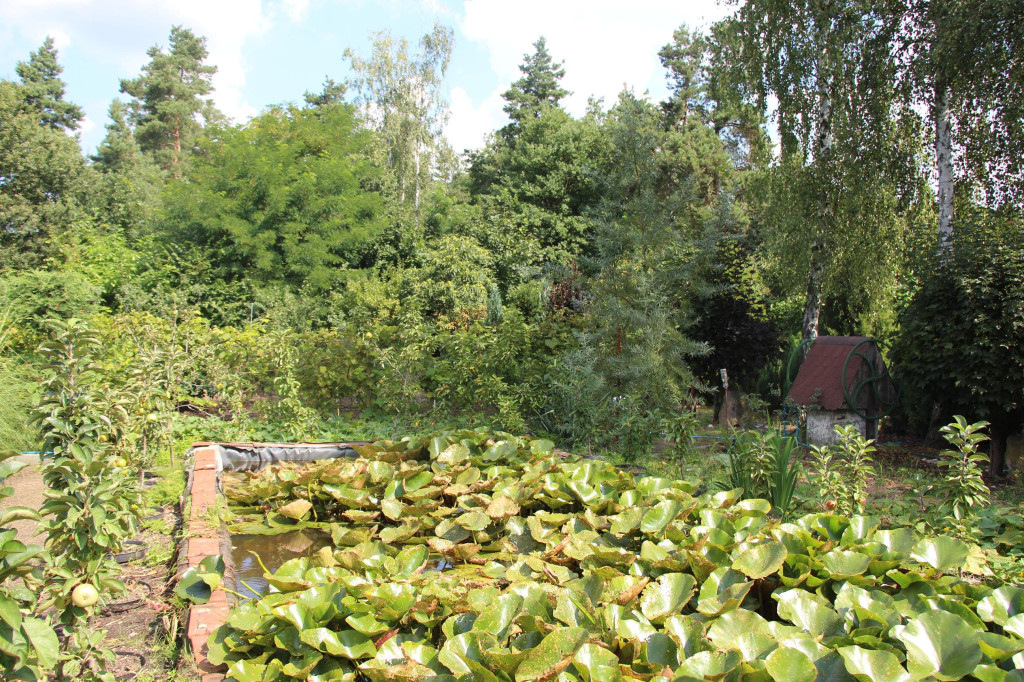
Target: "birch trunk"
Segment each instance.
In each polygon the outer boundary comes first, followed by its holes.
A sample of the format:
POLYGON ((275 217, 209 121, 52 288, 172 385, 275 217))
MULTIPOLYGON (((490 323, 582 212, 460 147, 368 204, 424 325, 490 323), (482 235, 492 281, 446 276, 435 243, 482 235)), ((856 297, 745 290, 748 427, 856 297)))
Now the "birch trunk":
POLYGON ((953 200, 954 182, 951 155, 951 127, 949 107, 949 86, 941 79, 937 79, 935 87, 935 123, 936 135, 935 148, 938 177, 938 226, 939 248, 941 254, 949 254, 952 245, 954 204, 953 200))
POLYGON ((819 73, 819 87, 817 121, 818 127, 816 145, 813 162, 818 176, 818 208, 816 218, 816 233, 810 248, 810 264, 802 330, 802 341, 813 341, 818 335, 818 329, 822 299, 822 282, 825 265, 827 238, 829 227, 829 207, 827 167, 832 147, 830 78, 819 73))

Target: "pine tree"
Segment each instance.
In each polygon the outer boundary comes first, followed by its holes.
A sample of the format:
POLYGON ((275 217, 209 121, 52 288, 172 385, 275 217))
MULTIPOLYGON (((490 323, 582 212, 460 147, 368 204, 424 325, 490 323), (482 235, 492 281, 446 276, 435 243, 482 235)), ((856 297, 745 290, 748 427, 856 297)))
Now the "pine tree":
POLYGON ((31 54, 28 62, 19 62, 16 66, 16 72, 22 83, 26 105, 37 112, 40 118, 40 122, 53 128, 71 132, 76 130, 80 121, 85 117, 81 107, 64 100, 65 84, 60 77, 63 70, 57 60, 57 51, 52 37, 48 36, 39 49, 31 54))
POLYGON ((170 34, 170 48, 166 53, 157 45, 147 51, 150 61, 137 79, 121 79, 121 92, 131 96, 131 118, 135 128, 135 136, 141 149, 154 155, 160 166, 170 171, 174 179, 181 176, 187 150, 192 144, 202 127, 197 119, 201 117, 207 124, 220 117, 211 100, 203 98, 213 91, 211 79, 217 67, 203 64, 208 55, 205 38, 196 36, 191 30, 174 25, 170 34))
POLYGON ((99 169, 106 172, 126 170, 136 165, 138 156, 141 151, 135 140, 134 132, 128 120, 129 113, 123 102, 116 99, 111 102, 108 112, 110 121, 106 126, 107 134, 91 158, 99 169))
POLYGON ((545 37, 541 36, 534 44, 535 51, 532 55, 528 54, 524 55, 524 62, 518 66, 523 75, 502 96, 507 102, 503 109, 515 123, 529 116, 538 117, 543 106, 558 107, 562 98, 571 93, 560 86, 560 82, 565 74, 562 62, 554 63, 551 56, 547 50, 545 37))

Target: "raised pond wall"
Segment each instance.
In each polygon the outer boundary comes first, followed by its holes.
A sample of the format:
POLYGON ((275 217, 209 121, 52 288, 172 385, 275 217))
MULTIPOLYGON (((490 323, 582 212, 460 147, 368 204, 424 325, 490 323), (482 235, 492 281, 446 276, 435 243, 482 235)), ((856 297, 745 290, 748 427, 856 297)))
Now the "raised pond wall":
MULTIPOLYGON (((220 554, 225 558, 225 583, 234 585, 234 563, 231 556, 231 542, 216 515, 218 507, 223 508, 226 502, 221 492, 220 475, 222 471, 256 471, 276 462, 287 461, 309 461, 329 458, 357 456, 353 446, 361 443, 194 443, 185 492, 180 502, 185 534, 179 548, 179 559, 176 580, 188 569, 195 567, 206 557, 220 554)), ((193 651, 202 682, 220 682, 225 679, 225 667, 212 666, 207 659, 207 638, 216 628, 225 623, 233 601, 223 589, 217 589, 206 604, 192 604, 187 615, 186 635, 193 651)))

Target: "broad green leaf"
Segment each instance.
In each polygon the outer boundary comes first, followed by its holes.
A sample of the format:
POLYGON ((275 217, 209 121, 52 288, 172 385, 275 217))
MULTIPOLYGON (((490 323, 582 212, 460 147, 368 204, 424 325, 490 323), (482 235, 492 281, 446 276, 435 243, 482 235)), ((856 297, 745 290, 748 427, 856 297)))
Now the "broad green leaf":
POLYGON ((529 654, 515 672, 515 682, 526 682, 532 680, 552 678, 571 664, 574 656, 588 638, 588 632, 581 628, 559 628, 545 637, 529 654))
POLYGON ((277 513, 289 518, 296 520, 301 520, 308 515, 313 506, 308 500, 299 499, 276 509, 277 513))
POLYGON ((742 573, 752 579, 762 579, 780 570, 788 553, 784 543, 777 541, 768 541, 746 548, 737 555, 732 564, 733 569, 742 573))
POLYGON ((728 651, 700 652, 686 659, 676 671, 676 676, 683 675, 698 679, 711 680, 721 680, 739 668, 742 661, 741 653, 732 649, 728 651))
POLYGON ((681 611, 695 593, 696 581, 691 575, 683 573, 669 573, 659 577, 656 582, 649 584, 643 591, 640 604, 641 611, 645 617, 653 623, 659 623, 669 616, 681 611))
POLYGON ((500 642, 506 638, 509 629, 522 607, 524 602, 522 596, 512 593, 499 596, 488 608, 481 611, 473 625, 473 630, 486 632, 496 637, 500 642))
POLYGON ((906 682, 912 679, 895 655, 889 651, 868 649, 858 646, 839 647, 836 651, 842 656, 846 668, 850 673, 859 679, 871 682, 906 682))
POLYGON ((911 559, 931 565, 935 569, 942 571, 962 567, 966 561, 969 553, 969 547, 961 541, 948 536, 938 536, 921 540, 914 547, 910 554, 911 559))
POLYGON ((640 526, 640 530, 645 533, 655 534, 661 532, 684 508, 684 504, 677 500, 669 499, 658 503, 644 514, 641 519, 640 526))
POLYGON ((356 660, 375 657, 377 651, 372 641, 365 635, 354 630, 335 631, 325 628, 314 628, 300 631, 300 638, 302 642, 320 651, 325 652, 333 656, 341 656, 352 660, 356 660))
POLYGON ((991 594, 980 600, 977 606, 977 614, 983 621, 993 622, 1004 627, 1011 617, 1024 614, 1024 588, 1007 585, 996 589, 991 594))
POLYGON ((715 616, 738 607, 751 589, 753 583, 745 580, 745 576, 741 573, 730 568, 721 567, 710 574, 701 587, 698 599, 698 611, 708 616, 715 616))
POLYGON ((795 588, 787 590, 774 592, 772 596, 779 602, 778 611, 780 617, 793 623, 809 633, 830 636, 842 628, 842 621, 829 602, 817 594, 795 588))
POLYGON ((981 660, 980 635, 960 617, 943 611, 928 611, 910 620, 904 628, 894 635, 906 645, 909 672, 917 680, 931 675, 940 680, 958 680, 971 672, 981 660))
POLYGON ((800 651, 792 648, 785 647, 776 649, 769 654, 765 662, 767 671, 776 682, 813 682, 817 679, 818 673, 813 661, 800 651))

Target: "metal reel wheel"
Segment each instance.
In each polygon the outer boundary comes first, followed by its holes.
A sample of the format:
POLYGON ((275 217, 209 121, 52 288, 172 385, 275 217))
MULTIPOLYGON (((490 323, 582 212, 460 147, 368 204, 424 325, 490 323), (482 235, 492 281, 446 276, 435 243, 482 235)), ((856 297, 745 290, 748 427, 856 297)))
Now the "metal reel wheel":
POLYGON ((874 343, 880 351, 889 345, 877 338, 868 338, 857 344, 848 354, 843 366, 842 374, 844 398, 852 411, 865 420, 874 421, 891 414, 899 404, 902 388, 892 378, 883 361, 883 367, 880 371, 875 365, 874 360, 866 355, 862 348, 874 343), (847 370, 854 357, 860 357, 871 371, 869 375, 852 386, 847 381, 847 370), (870 391, 878 410, 878 414, 870 414, 858 407, 858 401, 866 390, 870 391), (894 386, 891 399, 879 389, 880 384, 887 380, 894 386))

